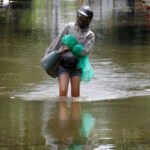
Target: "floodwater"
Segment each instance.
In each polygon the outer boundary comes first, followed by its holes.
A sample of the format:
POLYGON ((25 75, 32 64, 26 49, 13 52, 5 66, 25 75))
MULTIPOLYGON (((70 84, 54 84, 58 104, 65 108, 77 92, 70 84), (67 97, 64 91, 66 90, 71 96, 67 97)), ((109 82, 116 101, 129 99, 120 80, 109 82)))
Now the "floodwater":
POLYGON ((0 150, 91 150, 125 150, 129 149, 142 150, 146 150, 150 149, 150 87, 150 13, 146 9, 146 5, 141 2, 112 0, 84 1, 94 9, 94 18, 90 28, 95 32, 96 39, 94 49, 90 56, 95 73, 94 79, 90 82, 81 84, 81 97, 75 100, 70 97, 61 99, 58 97, 58 86, 57 79, 53 79, 46 74, 40 65, 40 60, 49 44, 54 38, 63 28, 67 22, 75 20, 76 16, 76 10, 79 6, 79 2, 75 0, 69 0, 61 1, 57 0, 49 1, 34 0, 25 2, 11 2, 9 5, 7 0, 0 8, 0 99, 0 150))

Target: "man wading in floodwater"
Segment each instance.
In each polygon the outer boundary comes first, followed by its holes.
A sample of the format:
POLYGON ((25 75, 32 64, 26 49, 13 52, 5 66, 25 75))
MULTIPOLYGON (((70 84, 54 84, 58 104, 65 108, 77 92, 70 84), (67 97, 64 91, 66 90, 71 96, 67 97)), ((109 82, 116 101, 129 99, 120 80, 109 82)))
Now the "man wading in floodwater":
POLYGON ((95 39, 94 33, 89 29, 89 25, 92 20, 93 16, 93 12, 89 6, 81 6, 77 11, 77 19, 75 23, 68 23, 62 32, 52 43, 46 52, 46 55, 52 51, 54 50, 58 50, 59 53, 60 51, 60 64, 58 69, 58 73, 57 75, 59 83, 59 96, 67 96, 68 90, 69 81, 70 79, 71 87, 71 96, 74 97, 79 97, 80 95, 80 82, 82 73, 82 69, 78 67, 79 58, 74 55, 69 47, 65 46, 62 44, 62 40, 63 36, 67 35, 71 35, 75 37, 77 39, 78 43, 82 44, 84 48, 80 56, 81 57, 88 55, 91 50, 92 50, 95 39))

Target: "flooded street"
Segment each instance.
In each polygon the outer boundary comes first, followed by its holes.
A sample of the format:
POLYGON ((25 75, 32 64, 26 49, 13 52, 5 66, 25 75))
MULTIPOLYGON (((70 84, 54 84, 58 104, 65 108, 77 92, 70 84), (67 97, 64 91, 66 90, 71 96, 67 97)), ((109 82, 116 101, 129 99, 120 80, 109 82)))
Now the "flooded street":
POLYGON ((146 150, 150 148, 150 131, 149 127, 150 123, 150 108, 149 97, 137 97, 125 99, 118 99, 110 101, 81 102, 68 100, 67 102, 54 100, 48 101, 32 101, 10 100, 4 97, 1 100, 1 104, 0 115, 1 119, 0 126, 0 149, 21 150, 63 150, 120 150, 133 149, 146 150))
POLYGON ((119 0, 114 0, 84 1, 84 3, 90 5, 94 12, 94 18, 90 28, 95 32, 96 40, 94 48, 90 56, 95 73, 94 79, 88 83, 81 83, 81 99, 74 101, 71 99, 70 94, 66 101, 61 101, 58 97, 58 81, 48 76, 44 71, 40 65, 40 59, 44 56, 45 50, 56 36, 62 30, 66 23, 76 20, 76 11, 80 4, 77 0, 66 0, 62 1, 56 0, 50 1, 32 0, 27 2, 8 2, 4 3, 0 2, 0 53, 0 104, 0 150, 101 150, 125 150, 129 149, 140 150, 146 150, 150 149, 150 87, 150 14, 146 4, 141 1, 119 0))

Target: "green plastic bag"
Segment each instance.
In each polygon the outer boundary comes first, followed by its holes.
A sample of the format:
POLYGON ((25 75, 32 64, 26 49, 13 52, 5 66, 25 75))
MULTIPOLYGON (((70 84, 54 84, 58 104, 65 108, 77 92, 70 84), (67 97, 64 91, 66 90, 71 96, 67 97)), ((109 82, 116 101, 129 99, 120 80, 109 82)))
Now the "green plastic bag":
POLYGON ((84 45, 83 45, 79 43, 78 42, 76 38, 72 35, 65 35, 64 37, 63 35, 62 42, 62 43, 70 48, 72 53, 73 53, 73 55, 79 58, 79 60, 78 67, 82 69, 82 72, 81 81, 89 81, 93 78, 95 74, 90 62, 90 61, 87 55, 85 56, 81 56, 82 52, 84 49, 84 45))

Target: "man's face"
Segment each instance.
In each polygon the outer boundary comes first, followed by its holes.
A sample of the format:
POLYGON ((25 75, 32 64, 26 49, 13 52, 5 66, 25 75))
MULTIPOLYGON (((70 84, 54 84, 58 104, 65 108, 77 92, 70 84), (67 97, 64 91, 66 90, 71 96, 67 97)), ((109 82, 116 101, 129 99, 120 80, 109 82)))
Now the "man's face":
POLYGON ((80 28, 83 28, 81 29, 88 27, 90 22, 90 21, 89 17, 84 16, 78 13, 77 16, 77 22, 80 28))

